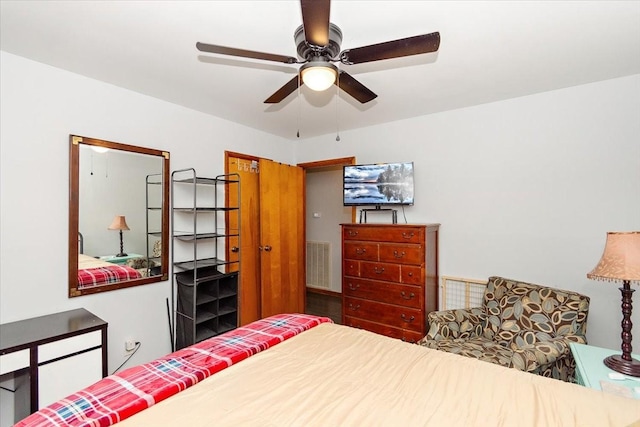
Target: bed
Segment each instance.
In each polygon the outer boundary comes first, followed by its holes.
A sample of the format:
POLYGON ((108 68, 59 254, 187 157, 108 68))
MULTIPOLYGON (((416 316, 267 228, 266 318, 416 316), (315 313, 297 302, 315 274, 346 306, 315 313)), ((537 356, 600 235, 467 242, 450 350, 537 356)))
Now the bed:
POLYGON ((158 426, 387 426, 494 426, 627 426, 640 421, 640 401, 618 396, 480 361, 407 343, 365 331, 331 323, 330 319, 306 315, 283 314, 266 318, 176 352, 146 364, 134 367, 103 379, 99 382, 25 418, 16 426, 106 426, 117 422, 119 427, 158 426))
POLYGON ((126 265, 119 265, 111 263, 80 253, 78 256, 78 288, 85 289, 108 284, 140 278, 143 276, 135 269, 126 265))

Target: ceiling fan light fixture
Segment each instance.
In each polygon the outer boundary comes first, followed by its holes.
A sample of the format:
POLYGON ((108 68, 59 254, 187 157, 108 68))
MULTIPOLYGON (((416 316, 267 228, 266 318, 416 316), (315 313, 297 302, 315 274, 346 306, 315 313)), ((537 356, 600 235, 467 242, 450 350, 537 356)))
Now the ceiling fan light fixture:
POLYGON ((336 66, 326 61, 312 61, 303 65, 300 71, 302 80, 306 86, 315 91, 323 91, 329 88, 335 83, 338 71, 336 66))

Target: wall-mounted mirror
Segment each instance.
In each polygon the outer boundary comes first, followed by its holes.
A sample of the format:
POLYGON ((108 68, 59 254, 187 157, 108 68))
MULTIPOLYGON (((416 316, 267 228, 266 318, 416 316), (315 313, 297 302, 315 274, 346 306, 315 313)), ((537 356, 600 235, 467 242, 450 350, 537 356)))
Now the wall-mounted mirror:
POLYGON ((70 135, 69 264, 69 297, 73 297, 163 281, 168 279, 169 189, 169 152, 80 136, 70 135))

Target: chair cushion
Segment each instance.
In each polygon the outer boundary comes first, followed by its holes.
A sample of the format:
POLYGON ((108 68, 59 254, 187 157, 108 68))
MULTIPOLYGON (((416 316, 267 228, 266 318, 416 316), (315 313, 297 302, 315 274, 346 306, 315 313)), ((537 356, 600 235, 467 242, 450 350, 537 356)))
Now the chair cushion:
POLYGON ((444 351, 500 365, 506 367, 512 367, 512 362, 513 350, 503 346, 491 340, 481 337, 474 337, 476 338, 445 340, 425 340, 420 342, 420 345, 430 348, 444 351))
POLYGON ((589 305, 589 298, 574 292, 566 291, 517 281, 498 277, 490 277, 484 297, 484 305, 487 315, 486 324, 483 334, 484 338, 492 340, 501 345, 515 349, 524 347, 539 342, 551 341, 552 337, 570 335, 584 335, 586 331, 586 321, 589 305))

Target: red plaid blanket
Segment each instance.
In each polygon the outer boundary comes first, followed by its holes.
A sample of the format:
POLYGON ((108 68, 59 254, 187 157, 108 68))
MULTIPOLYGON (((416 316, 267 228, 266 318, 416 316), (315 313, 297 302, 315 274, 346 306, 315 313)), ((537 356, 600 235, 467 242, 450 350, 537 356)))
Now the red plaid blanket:
POLYGON ((257 321, 224 334, 214 337, 145 364, 136 366, 107 377, 88 387, 32 414, 15 425, 20 427, 69 426, 109 426, 129 417, 193 385, 215 373, 315 326, 332 320, 327 318, 301 314, 280 314, 257 321))
POLYGON ((131 267, 124 265, 114 265, 111 266, 85 269, 78 269, 78 286, 84 288, 88 288, 100 285, 113 283, 135 279, 142 277, 140 273, 131 267))

